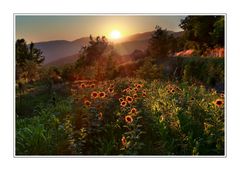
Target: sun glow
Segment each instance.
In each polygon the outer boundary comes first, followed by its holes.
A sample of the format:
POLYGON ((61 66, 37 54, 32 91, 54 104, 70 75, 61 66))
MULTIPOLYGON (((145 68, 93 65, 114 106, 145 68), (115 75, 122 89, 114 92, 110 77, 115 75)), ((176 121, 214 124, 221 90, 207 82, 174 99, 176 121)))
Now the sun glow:
POLYGON ((117 30, 113 30, 110 34, 111 39, 116 39, 114 40, 119 39, 121 38, 121 33, 117 30))

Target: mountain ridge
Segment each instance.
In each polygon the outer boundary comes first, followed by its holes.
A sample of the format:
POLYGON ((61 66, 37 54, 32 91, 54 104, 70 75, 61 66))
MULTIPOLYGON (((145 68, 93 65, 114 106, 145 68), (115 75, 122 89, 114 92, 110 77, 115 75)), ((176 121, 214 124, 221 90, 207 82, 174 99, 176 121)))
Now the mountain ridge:
MULTIPOLYGON (((43 54, 45 57, 44 65, 53 64, 55 60, 57 64, 60 60, 68 60, 68 56, 72 58, 68 61, 75 62, 72 60, 76 58, 72 57, 77 55, 76 54, 80 51, 82 47, 87 45, 89 42, 89 37, 81 37, 83 38, 76 39, 72 41, 62 40, 58 40, 39 42, 35 43, 35 47, 42 50, 43 54)), ((135 49, 144 50, 147 48, 148 41, 151 36, 153 32, 154 31, 148 31, 150 32, 146 32, 138 33, 125 37, 120 40, 115 42, 114 45, 117 52, 122 55, 126 55, 132 53, 135 49)), ((182 33, 178 32, 169 31, 169 34, 173 34, 177 36, 182 33)), ((61 62, 64 63, 69 63, 67 62, 61 62)))

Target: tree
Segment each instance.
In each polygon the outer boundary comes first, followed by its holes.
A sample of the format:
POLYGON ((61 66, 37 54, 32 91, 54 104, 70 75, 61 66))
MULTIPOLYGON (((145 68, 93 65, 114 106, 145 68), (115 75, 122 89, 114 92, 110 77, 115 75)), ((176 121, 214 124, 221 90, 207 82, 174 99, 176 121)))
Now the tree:
POLYGON ((28 46, 26 42, 24 39, 18 39, 16 42, 16 80, 25 79, 26 82, 28 82, 28 80, 32 81, 36 78, 38 69, 41 65, 41 64, 44 60, 45 59, 43 55, 42 56, 42 51, 34 47, 34 43, 31 42, 28 46))
POLYGON ((91 75, 95 75, 95 79, 99 80, 103 80, 105 78, 111 79, 115 77, 116 73, 115 65, 116 65, 115 61, 115 57, 119 56, 118 55, 115 51, 113 47, 108 41, 105 36, 99 37, 101 36, 98 36, 94 39, 90 34, 90 38, 89 45, 82 48, 79 54, 79 58, 76 62, 75 64, 76 70, 80 73, 87 75, 86 72, 91 73, 91 75), (93 70, 94 68, 94 72, 93 74, 93 70))
POLYGON ((170 35, 167 30, 162 30, 162 28, 158 26, 156 26, 151 38, 150 39, 148 49, 149 54, 150 52, 150 56, 151 56, 157 60, 157 62, 160 62, 160 60, 165 58, 169 56, 167 55, 174 53, 177 47, 177 43, 175 37, 174 39, 173 35, 170 35))
POLYGON ((224 46, 224 18, 222 15, 214 24, 214 28, 212 33, 211 34, 214 45, 215 44, 222 47, 224 46))
POLYGON ((82 48, 79 53, 79 58, 76 64, 76 67, 82 67, 86 65, 91 65, 97 60, 98 60, 103 57, 103 54, 110 49, 114 49, 113 48, 108 42, 105 36, 99 37, 101 36, 97 36, 95 40, 94 39, 90 34, 90 38, 89 45, 87 46, 82 47, 82 48))
POLYGON ((180 21, 182 22, 178 25, 184 30, 184 36, 186 40, 192 42, 191 44, 196 44, 198 45, 194 47, 199 47, 199 50, 201 50, 201 54, 208 48, 212 48, 217 45, 223 45, 224 39, 224 17, 222 16, 188 16, 184 19, 180 21))

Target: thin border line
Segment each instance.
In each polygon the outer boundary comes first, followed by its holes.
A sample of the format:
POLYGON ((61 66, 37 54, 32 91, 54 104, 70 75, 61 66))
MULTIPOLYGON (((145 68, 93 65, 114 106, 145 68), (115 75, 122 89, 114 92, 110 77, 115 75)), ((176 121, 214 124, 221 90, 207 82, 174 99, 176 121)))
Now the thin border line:
POLYGON ((15 53, 16 31, 16 17, 19 16, 70 16, 68 17, 75 16, 181 16, 179 15, 186 16, 190 15, 193 16, 197 16, 201 15, 205 16, 218 15, 224 15, 224 54, 224 81, 224 96, 225 94, 224 100, 227 100, 227 92, 226 94, 227 86, 227 80, 226 76, 227 72, 227 13, 13 13, 13 45, 14 43, 13 50, 13 83, 13 97, 14 101, 13 108, 14 106, 13 119, 13 158, 227 158, 227 119, 226 114, 227 116, 227 102, 224 108, 224 155, 215 155, 207 156, 203 155, 199 156, 199 155, 195 156, 191 155, 175 155, 171 156, 161 155, 137 155, 139 156, 133 155, 118 155, 120 156, 112 155, 96 155, 98 156, 92 155, 37 155, 16 155, 15 143, 16 123, 15 124, 16 118, 16 106, 15 102, 16 98, 15 91, 16 86, 15 59, 15 53))

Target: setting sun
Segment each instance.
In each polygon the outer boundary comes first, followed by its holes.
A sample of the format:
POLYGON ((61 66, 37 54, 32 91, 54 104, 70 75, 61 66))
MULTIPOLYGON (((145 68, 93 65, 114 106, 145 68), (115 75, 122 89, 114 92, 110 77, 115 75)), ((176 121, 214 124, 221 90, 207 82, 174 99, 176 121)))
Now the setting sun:
POLYGON ((121 33, 117 30, 113 30, 110 35, 111 39, 117 39, 121 38, 121 33))

